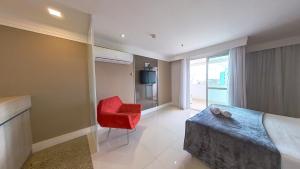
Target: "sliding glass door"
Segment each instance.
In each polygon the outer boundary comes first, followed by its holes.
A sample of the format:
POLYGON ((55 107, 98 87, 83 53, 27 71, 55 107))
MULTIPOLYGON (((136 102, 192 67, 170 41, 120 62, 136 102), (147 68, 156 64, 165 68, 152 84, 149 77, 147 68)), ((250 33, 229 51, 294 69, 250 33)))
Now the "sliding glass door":
POLYGON ((228 54, 225 54, 220 56, 210 57, 208 58, 207 67, 207 103, 208 105, 213 104, 219 104, 228 105, 228 60, 229 58, 228 54))
POLYGON ((190 108, 198 110, 203 110, 207 106, 211 104, 219 104, 228 105, 228 61, 229 57, 228 53, 224 53, 226 54, 216 56, 198 59, 192 60, 190 62, 190 108))

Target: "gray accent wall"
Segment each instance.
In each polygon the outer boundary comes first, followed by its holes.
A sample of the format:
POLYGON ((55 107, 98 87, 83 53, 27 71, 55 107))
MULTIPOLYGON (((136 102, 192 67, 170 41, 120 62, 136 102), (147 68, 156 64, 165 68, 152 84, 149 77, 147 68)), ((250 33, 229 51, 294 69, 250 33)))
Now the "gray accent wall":
POLYGON ((134 55, 135 73, 135 102, 142 105, 143 110, 151 108, 158 106, 158 79, 156 75, 156 83, 151 85, 149 84, 141 84, 140 81, 140 72, 141 70, 145 70, 145 63, 149 63, 151 65, 152 69, 158 73, 158 61, 159 60, 146 57, 136 55, 135 57, 134 55))

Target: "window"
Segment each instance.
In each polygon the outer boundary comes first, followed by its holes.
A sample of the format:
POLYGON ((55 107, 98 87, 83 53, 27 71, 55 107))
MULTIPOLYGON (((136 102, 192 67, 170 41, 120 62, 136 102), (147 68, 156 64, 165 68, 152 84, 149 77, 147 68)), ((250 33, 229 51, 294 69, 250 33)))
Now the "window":
POLYGON ((208 93, 207 97, 208 105, 213 104, 219 104, 228 105, 228 62, 229 56, 230 55, 226 54, 225 55, 214 57, 209 57, 208 59, 208 63, 207 92, 208 93))
POLYGON ((229 104, 228 95, 228 68, 229 56, 228 52, 224 54, 217 56, 192 60, 190 62, 190 107, 193 109, 200 110, 204 109, 207 105, 214 104, 218 104, 227 105, 229 104))

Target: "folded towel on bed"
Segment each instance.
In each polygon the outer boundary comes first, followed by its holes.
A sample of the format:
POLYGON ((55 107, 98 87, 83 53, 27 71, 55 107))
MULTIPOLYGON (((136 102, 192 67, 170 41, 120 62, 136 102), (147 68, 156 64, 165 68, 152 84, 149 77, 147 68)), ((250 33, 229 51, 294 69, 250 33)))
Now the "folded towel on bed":
POLYGON ((227 118, 229 118, 233 115, 228 111, 224 110, 224 111, 216 107, 214 108, 213 106, 211 109, 210 107, 210 111, 214 114, 217 115, 221 115, 227 118))

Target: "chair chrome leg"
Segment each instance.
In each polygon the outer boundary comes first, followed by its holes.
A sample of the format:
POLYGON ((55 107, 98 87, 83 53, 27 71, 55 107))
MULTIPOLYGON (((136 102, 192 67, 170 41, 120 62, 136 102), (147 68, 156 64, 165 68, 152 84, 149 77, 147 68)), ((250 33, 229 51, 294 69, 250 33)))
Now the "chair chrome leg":
MULTIPOLYGON (((126 129, 127 140, 127 144, 125 145, 128 145, 130 141, 129 134, 131 133, 129 129, 126 129)), ((105 139, 108 139, 111 132, 111 128, 110 127, 107 133, 107 138, 105 139)), ((132 132, 136 131, 136 130, 135 128, 132 132)))
POLYGON ((107 138, 108 140, 111 130, 111 128, 109 128, 109 130, 107 134, 107 138))
POLYGON ((129 144, 129 130, 127 128, 127 144, 129 144))

